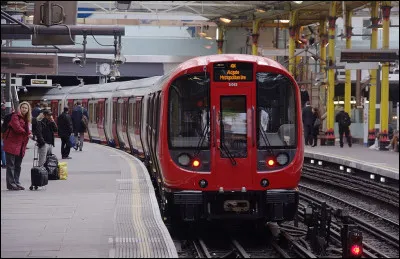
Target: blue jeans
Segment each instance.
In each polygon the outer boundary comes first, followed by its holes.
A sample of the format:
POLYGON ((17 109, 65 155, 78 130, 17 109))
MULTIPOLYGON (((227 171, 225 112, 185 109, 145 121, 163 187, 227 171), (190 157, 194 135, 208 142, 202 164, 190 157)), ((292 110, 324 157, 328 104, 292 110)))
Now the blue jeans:
POLYGON ((1 140, 1 163, 4 167, 6 164, 6 155, 3 149, 4 143, 3 145, 3 140, 1 140))

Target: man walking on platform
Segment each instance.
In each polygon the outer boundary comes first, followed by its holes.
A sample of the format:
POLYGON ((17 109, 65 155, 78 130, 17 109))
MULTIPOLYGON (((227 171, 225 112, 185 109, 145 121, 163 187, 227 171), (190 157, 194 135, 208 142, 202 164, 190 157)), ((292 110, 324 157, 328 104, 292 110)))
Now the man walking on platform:
POLYGON ((303 108, 302 113, 302 118, 304 130, 305 145, 312 145, 313 143, 313 131, 314 127, 313 124, 315 119, 312 110, 312 108, 309 102, 306 102, 306 106, 303 108))
POLYGON ((71 147, 69 139, 71 135, 73 132, 72 121, 71 117, 68 113, 70 108, 66 107, 65 107, 62 114, 60 114, 57 120, 58 126, 58 134, 61 139, 61 149, 62 159, 71 159, 70 155, 69 157, 71 147))
POLYGON ((52 154, 52 148, 55 144, 54 137, 54 132, 57 132, 58 130, 57 126, 53 118, 51 110, 45 110, 38 116, 37 121, 36 133, 38 146, 39 163, 38 161, 39 166, 43 166, 46 161, 47 157, 52 154))
POLYGON ((76 104, 76 106, 73 111, 71 116, 73 125, 73 129, 75 138, 76 146, 74 147, 76 151, 79 148, 80 151, 82 151, 84 138, 84 132, 86 132, 88 126, 88 122, 89 118, 87 110, 83 107, 82 108, 81 103, 79 100, 76 104), (78 135, 79 133, 79 137, 78 139, 78 135))

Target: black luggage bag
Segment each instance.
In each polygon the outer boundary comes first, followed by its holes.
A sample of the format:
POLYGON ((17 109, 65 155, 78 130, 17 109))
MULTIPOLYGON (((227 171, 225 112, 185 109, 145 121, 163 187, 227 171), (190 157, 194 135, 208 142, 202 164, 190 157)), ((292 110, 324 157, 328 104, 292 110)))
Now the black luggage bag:
POLYGON ((36 190, 40 187, 44 186, 48 184, 48 173, 45 167, 43 166, 38 166, 38 153, 36 149, 38 149, 37 144, 35 144, 34 149, 33 167, 31 170, 31 186, 28 188, 31 190, 35 189, 36 190), (36 162, 36 167, 35 164, 35 160, 36 162))
POLYGON ((59 180, 58 164, 58 160, 56 155, 54 154, 47 156, 46 161, 44 165, 48 172, 48 179, 51 180, 59 180))

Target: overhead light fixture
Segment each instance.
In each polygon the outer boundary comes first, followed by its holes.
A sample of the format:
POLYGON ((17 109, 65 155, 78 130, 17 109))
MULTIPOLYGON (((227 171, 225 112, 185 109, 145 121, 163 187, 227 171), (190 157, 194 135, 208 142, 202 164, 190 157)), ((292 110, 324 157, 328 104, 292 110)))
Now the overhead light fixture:
POLYGON ((304 1, 292 1, 297 4, 300 4, 304 1))
POLYGON ((277 22, 282 23, 288 23, 291 21, 289 20, 274 20, 274 23, 279 23, 277 22))
POLYGON ((212 40, 212 37, 207 36, 206 38, 205 36, 205 39, 212 40))
POLYGON ((131 2, 132 1, 116 1, 115 5, 118 10, 128 10, 130 8, 131 2))
POLYGON ((231 19, 223 17, 218 18, 221 19, 219 20, 225 23, 230 23, 231 21, 231 19))
POLYGON ((260 13, 264 13, 267 11, 263 8, 256 8, 256 10, 255 8, 256 12, 260 13))

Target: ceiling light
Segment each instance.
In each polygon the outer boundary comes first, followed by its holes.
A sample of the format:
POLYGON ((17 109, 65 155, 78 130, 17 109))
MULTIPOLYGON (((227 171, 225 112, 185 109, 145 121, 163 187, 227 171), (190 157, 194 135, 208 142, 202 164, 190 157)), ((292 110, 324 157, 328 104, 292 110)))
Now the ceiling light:
POLYGON ((304 1, 292 1, 297 4, 300 4, 304 1))
POLYGON ((219 18, 222 22, 226 23, 230 23, 231 21, 231 19, 222 17, 220 18, 219 18))
POLYGON ((198 32, 199 36, 204 37, 207 35, 205 32, 199 32, 199 34, 198 32))
POLYGON ((206 38, 205 36, 205 39, 212 40, 212 37, 207 36, 206 38))
POLYGON ((256 8, 255 10, 257 11, 255 12, 264 13, 267 11, 265 9, 261 8, 256 8))
POLYGON ((279 23, 277 22, 282 23, 288 23, 291 21, 289 20, 274 20, 274 23, 279 23))

